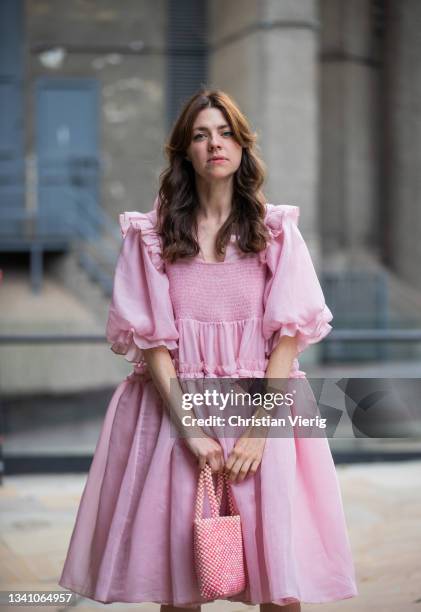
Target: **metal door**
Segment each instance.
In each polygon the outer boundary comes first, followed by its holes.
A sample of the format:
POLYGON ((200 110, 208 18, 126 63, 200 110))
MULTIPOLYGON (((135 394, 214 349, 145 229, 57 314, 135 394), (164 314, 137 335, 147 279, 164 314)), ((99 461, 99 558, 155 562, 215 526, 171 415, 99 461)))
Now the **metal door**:
POLYGON ((43 234, 52 235, 83 235, 88 237, 97 235, 98 221, 98 93, 97 81, 90 79, 60 78, 42 78, 37 83, 37 114, 36 129, 38 181, 38 204, 40 215, 40 228, 43 234))

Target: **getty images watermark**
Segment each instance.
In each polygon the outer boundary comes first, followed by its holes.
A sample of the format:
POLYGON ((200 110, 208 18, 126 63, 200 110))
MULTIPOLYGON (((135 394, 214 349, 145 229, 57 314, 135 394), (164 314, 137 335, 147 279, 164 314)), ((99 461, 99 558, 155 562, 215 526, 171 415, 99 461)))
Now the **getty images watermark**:
POLYGON ((315 427, 326 428, 327 419, 317 415, 313 417, 305 417, 299 414, 291 415, 290 410, 294 404, 294 393, 268 392, 263 394, 257 393, 251 394, 247 392, 236 392, 232 390, 229 393, 206 389, 203 393, 199 392, 193 393, 182 393, 182 409, 190 412, 181 418, 184 426, 208 426, 223 426, 227 424, 232 427, 245 426, 273 426, 286 428, 288 424, 293 427, 315 427), (248 405, 257 409, 261 407, 263 411, 247 416, 237 413, 226 416, 211 414, 205 417, 197 417, 192 412, 194 407, 205 407, 219 411, 224 411, 229 407, 235 406, 244 408, 248 405), (283 416, 272 416, 269 412, 275 408, 280 409, 282 406, 287 414, 283 416))
POLYGON ((274 437, 309 437, 352 438, 364 437, 389 438, 421 438, 421 411, 418 400, 421 390, 421 379, 345 378, 294 378, 282 379, 248 378, 180 378, 171 380, 171 436, 196 437, 199 431, 214 437, 239 437, 247 428, 256 434, 274 437))

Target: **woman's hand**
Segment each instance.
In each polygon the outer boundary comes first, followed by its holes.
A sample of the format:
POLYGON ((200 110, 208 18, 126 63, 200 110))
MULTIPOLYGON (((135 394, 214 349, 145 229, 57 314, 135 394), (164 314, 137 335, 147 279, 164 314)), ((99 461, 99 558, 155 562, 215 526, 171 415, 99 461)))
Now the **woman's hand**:
POLYGON ((203 433, 200 438, 188 437, 184 439, 185 444, 198 460, 199 468, 201 469, 205 467, 207 462, 210 466, 213 472, 222 472, 224 467, 224 456, 222 447, 217 441, 203 433))
POLYGON ((230 482, 242 482, 247 476, 251 476, 255 474, 261 462, 266 442, 266 437, 263 433, 261 437, 249 437, 252 429, 248 429, 239 437, 229 455, 225 465, 225 471, 230 482))

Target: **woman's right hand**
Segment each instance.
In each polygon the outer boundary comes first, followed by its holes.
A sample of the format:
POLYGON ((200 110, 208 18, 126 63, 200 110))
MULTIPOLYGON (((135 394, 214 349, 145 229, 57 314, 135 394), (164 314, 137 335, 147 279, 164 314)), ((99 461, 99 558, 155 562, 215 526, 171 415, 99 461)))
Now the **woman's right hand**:
POLYGON ((184 438, 185 444, 198 460, 198 464, 200 469, 204 468, 206 464, 209 464, 213 472, 222 472, 224 468, 225 462, 222 446, 217 441, 204 434, 200 438, 188 437, 184 438))

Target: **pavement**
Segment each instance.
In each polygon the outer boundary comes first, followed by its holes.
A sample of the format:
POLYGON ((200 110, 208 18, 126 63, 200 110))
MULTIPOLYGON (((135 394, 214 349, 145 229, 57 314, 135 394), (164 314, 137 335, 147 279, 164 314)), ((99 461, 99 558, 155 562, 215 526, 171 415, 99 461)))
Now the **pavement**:
MULTIPOLYGON (((302 611, 359 612, 421 612, 421 460, 345 465, 336 466, 338 474, 357 575, 358 597, 327 604, 302 604, 302 611)), ((78 505, 87 474, 45 475, 6 475, 0 490, 1 519, 0 526, 0 590, 5 591, 13 590, 58 591, 63 590, 57 583, 62 568, 78 505)), ((202 612, 238 612, 246 610, 257 612, 260 607, 221 601, 202 606, 202 612)), ((160 605, 148 603, 130 604, 107 604, 107 609, 142 612, 159 612, 160 605)), ((99 603, 77 596, 74 607, 81 611, 104 607, 99 603)), ((12 606, 2 605, 1 610, 12 610, 12 606)))

